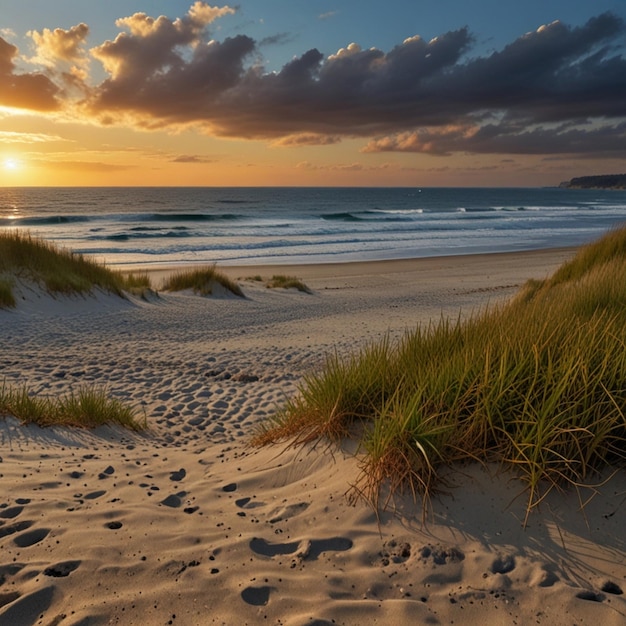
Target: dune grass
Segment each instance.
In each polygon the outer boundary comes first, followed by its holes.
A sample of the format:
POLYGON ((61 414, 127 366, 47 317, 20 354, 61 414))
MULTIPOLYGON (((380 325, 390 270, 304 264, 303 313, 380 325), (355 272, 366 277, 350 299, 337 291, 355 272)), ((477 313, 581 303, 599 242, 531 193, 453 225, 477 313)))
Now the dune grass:
POLYGON ((183 270, 174 274, 168 278, 162 288, 168 291, 180 291, 190 289, 195 293, 204 296, 212 294, 216 283, 220 285, 228 291, 240 297, 244 296, 239 284, 215 269, 215 265, 205 267, 196 269, 183 270))
POLYGON ((13 277, 22 278, 41 283, 49 293, 66 295, 91 293, 96 287, 124 298, 126 292, 143 298, 154 291, 147 273, 126 273, 108 268, 99 262, 36 237, 25 231, 14 230, 0 233, 0 308, 13 308, 17 304, 13 293, 14 283, 13 277))
POLYGON ((74 252, 60 248, 49 242, 33 237, 29 233, 15 230, 0 233, 0 273, 13 273, 42 283, 49 292, 55 294, 82 294, 90 292, 95 286, 122 296, 123 282, 121 275, 108 269, 103 265, 74 252))
POLYGON ((18 388, 3 384, 0 388, 0 414, 13 416, 25 424, 34 423, 40 426, 67 426, 91 428, 104 425, 119 425, 134 431, 140 431, 147 427, 146 419, 138 420, 132 409, 117 399, 108 397, 105 389, 94 387, 82 387, 76 391, 60 397, 40 396, 33 395, 26 386, 18 388))
POLYGON ((283 275, 273 275, 271 279, 267 282, 267 287, 270 288, 296 289, 299 291, 310 294, 311 291, 306 284, 299 279, 295 277, 283 275))
POLYGON ((515 471, 526 484, 527 514, 554 489, 591 483, 605 467, 623 464, 626 454, 626 230, 622 228, 587 246, 546 281, 530 281, 512 301, 463 321, 444 319, 409 333, 398 343, 375 343, 344 359, 331 355, 322 371, 304 378, 298 395, 260 427, 254 440, 258 445, 287 439, 297 444, 325 437, 338 441, 347 436, 357 437, 362 451, 361 473, 352 489, 375 504, 405 490, 426 499, 440 484, 441 469, 459 462, 494 462, 515 471))
POLYGON ((123 290, 133 295, 147 300, 147 296, 155 293, 147 272, 137 273, 130 273, 121 275, 122 281, 122 286, 123 290))
POLYGON ((0 308, 14 308, 16 305, 16 301, 13 292, 13 280, 0 278, 0 308))

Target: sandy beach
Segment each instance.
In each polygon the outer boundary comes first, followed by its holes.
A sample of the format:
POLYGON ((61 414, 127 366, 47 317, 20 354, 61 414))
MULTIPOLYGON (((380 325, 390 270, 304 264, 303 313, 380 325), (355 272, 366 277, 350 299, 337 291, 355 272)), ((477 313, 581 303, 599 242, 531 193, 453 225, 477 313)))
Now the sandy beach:
MULTIPOLYGON (((626 616, 626 474, 622 471, 599 478, 597 488, 550 494, 523 528, 525 502, 522 483, 494 467, 450 468, 449 486, 434 498, 427 510, 407 497, 381 513, 346 495, 359 472, 359 451, 326 446, 250 448, 249 439, 256 425, 296 392, 303 375, 322 366, 328 353, 346 354, 388 334, 394 340, 416 326, 444 316, 466 316, 511 297, 528 278, 544 278, 575 253, 570 249, 332 265, 218 268, 240 282, 246 298, 161 293, 149 302, 106 295, 53 299, 34 288, 22 288, 17 309, 0 312, 0 375, 7 384, 24 385, 41 394, 57 394, 82 385, 100 385, 147 417, 148 431, 138 434, 112 428, 85 430, 23 426, 11 417, 0 417, 0 626, 271 624, 289 626, 323 626, 335 624, 625 625, 626 616), (281 273, 300 277, 313 293, 267 288, 250 278, 281 273)), ((151 270, 156 284, 173 268, 151 270)))

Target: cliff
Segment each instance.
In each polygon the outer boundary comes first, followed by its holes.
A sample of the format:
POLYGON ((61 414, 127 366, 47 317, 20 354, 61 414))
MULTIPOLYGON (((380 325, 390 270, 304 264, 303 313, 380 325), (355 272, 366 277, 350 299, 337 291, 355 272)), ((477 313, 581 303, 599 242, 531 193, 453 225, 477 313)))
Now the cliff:
POLYGON ((626 174, 616 174, 612 175, 601 175, 577 177, 565 182, 561 183, 560 187, 564 188, 581 189, 618 189, 622 190, 626 189, 626 174))

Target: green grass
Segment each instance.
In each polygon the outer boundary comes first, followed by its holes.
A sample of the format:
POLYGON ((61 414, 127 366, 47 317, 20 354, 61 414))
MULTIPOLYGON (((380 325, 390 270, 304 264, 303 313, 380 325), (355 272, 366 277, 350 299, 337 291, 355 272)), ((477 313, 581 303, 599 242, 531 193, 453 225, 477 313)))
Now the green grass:
POLYGON ((168 291, 179 291, 191 289, 195 293, 204 296, 212 294, 215 284, 218 284, 235 295, 243 297, 244 295, 239 285, 228 277, 216 270, 215 266, 209 266, 197 269, 183 270, 174 274, 167 279, 162 288, 168 291))
POLYGON ((43 283, 49 292, 67 294, 90 292, 95 287, 99 287, 107 291, 122 295, 122 281, 121 276, 93 260, 71 251, 59 248, 55 245, 34 237, 27 233, 15 230, 0 233, 0 273, 13 273, 43 283))
POLYGON ((132 273, 122 274, 122 290, 146 300, 148 295, 155 293, 148 274, 144 272, 138 274, 132 273))
POLYGON ((270 288, 297 289, 299 291, 306 293, 311 293, 311 291, 306 284, 304 284, 299 278, 282 275, 273 275, 271 279, 267 282, 267 287, 270 288))
POLYGON ((0 308, 14 308, 16 305, 16 301, 13 292, 13 280, 0 278, 0 308))
POLYGON ((415 496, 427 497, 440 486, 441 468, 464 462, 495 462, 518 473, 527 487, 527 513, 534 509, 551 490, 591 483, 605 467, 624 464, 626 452, 626 229, 621 229, 584 248, 549 279, 529 282, 510 303, 485 311, 465 321, 444 319, 406 334, 401 342, 370 345, 347 358, 331 357, 323 370, 304 379, 298 395, 259 429, 254 443, 290 440, 298 444, 324 437, 337 441, 347 436, 358 437, 361 452, 361 474, 352 488, 376 505, 385 497, 407 490, 415 496))
POLYGON ((13 416, 25 424, 34 423, 40 426, 67 426, 91 428, 104 425, 119 425, 138 432, 147 427, 145 418, 141 421, 137 419, 132 409, 116 399, 108 397, 105 390, 94 387, 83 387, 76 391, 60 397, 38 396, 31 394, 27 387, 16 388, 3 384, 0 390, 0 414, 13 416))

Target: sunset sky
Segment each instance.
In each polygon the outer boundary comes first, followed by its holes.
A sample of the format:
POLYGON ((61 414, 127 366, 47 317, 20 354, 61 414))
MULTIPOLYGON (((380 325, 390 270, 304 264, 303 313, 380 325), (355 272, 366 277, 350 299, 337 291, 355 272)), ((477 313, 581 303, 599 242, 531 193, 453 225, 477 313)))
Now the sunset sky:
POLYGON ((358 0, 243 0, 233 5, 177 0, 0 0, 0 185, 108 185, 501 186, 545 186, 579 175, 626 172, 626 2, 622 0, 475 0, 387 0, 381 3, 358 0))

